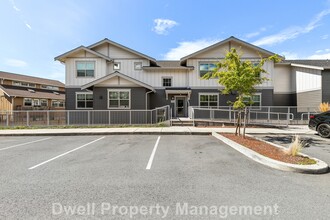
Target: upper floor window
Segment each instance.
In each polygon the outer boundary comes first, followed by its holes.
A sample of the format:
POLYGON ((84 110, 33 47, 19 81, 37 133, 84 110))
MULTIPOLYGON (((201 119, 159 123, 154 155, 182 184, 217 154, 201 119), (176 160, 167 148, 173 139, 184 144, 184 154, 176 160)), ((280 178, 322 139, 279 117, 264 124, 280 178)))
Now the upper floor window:
POLYGON ((94 77, 95 67, 95 62, 93 61, 78 61, 77 63, 76 61, 77 77, 94 77))
POLYGON ((260 109, 261 107, 261 93, 257 93, 251 96, 245 96, 243 97, 243 101, 246 105, 251 106, 251 109, 260 109))
POLYGON ((46 107, 47 105, 48 107, 48 100, 44 99, 41 99, 40 102, 40 106, 46 107))
POLYGON ((214 70, 215 68, 216 70, 216 64, 212 63, 200 63, 199 66, 199 71, 200 77, 204 76, 205 74, 214 70))
POLYGON ((113 65, 113 69, 116 70, 120 70, 121 68, 120 62, 114 62, 113 65))
POLYGON ((134 62, 134 69, 137 70, 141 70, 142 68, 142 62, 134 62))
POLYGON ((24 98, 23 103, 24 106, 32 106, 32 99, 30 98, 24 98))
POLYGON ((42 90, 43 89, 54 90, 59 90, 59 87, 55 86, 47 85, 41 85, 42 90))
POLYGON ((28 87, 35 88, 36 86, 36 84, 32 83, 23 82, 19 81, 14 81, 13 80, 12 85, 19 86, 28 87))
POLYGON ((172 85, 172 78, 168 77, 164 77, 163 79, 162 77, 162 83, 163 87, 171 87, 172 85))
POLYGON ((130 107, 130 90, 128 89, 119 90, 115 89, 111 90, 109 88, 108 93, 108 108, 124 108, 129 109, 130 107))
POLYGON ((217 93, 200 93, 199 96, 199 106, 207 107, 211 107, 214 106, 212 107, 218 106, 219 96, 219 94, 217 93))
POLYGON ((89 93, 79 92, 81 93, 76 93, 76 108, 79 109, 92 109, 93 107, 93 93, 89 93))

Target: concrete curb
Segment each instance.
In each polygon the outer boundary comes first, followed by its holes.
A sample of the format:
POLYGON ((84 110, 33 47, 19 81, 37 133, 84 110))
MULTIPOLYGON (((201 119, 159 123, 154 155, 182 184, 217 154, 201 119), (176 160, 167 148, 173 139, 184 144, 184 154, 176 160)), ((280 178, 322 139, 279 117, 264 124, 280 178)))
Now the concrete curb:
MULTIPOLYGON (((302 154, 300 155, 306 156, 317 161, 317 163, 312 165, 301 165, 291 164, 275 160, 264 156, 256 152, 237 143, 221 135, 216 132, 212 132, 212 136, 220 140, 241 153, 253 160, 264 165, 280 170, 285 171, 313 174, 318 174, 327 173, 329 168, 328 166, 329 165, 324 162, 316 158, 309 157, 308 155, 302 154)), ((269 142, 263 141, 265 142, 277 147, 283 149, 284 147, 269 142)), ((262 141, 264 140, 262 140, 257 138, 258 140, 262 141)))

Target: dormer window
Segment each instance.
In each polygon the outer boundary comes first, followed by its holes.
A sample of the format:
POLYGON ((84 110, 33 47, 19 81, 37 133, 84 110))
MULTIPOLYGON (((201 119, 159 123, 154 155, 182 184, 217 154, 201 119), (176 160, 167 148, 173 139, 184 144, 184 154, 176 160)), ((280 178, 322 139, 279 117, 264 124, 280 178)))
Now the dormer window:
POLYGON ((121 67, 120 62, 114 62, 113 67, 114 70, 120 70, 121 67))
POLYGON ((76 63, 77 77, 94 77, 95 67, 95 62, 93 61, 79 61, 77 62, 76 63))

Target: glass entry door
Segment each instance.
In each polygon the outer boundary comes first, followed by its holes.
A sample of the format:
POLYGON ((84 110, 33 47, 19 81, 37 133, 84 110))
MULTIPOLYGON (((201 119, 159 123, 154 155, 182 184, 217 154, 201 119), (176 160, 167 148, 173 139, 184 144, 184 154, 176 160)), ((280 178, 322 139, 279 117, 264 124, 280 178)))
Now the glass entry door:
POLYGON ((175 105, 176 103, 175 108, 175 116, 178 117, 187 117, 187 108, 186 97, 175 97, 175 105))

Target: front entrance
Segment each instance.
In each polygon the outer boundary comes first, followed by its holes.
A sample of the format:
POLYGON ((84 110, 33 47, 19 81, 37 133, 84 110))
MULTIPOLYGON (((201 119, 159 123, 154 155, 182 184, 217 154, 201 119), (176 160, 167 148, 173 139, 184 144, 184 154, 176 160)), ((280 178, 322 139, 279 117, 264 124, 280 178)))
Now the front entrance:
POLYGON ((175 117, 185 117, 189 116, 187 114, 187 97, 181 96, 175 96, 175 117))

